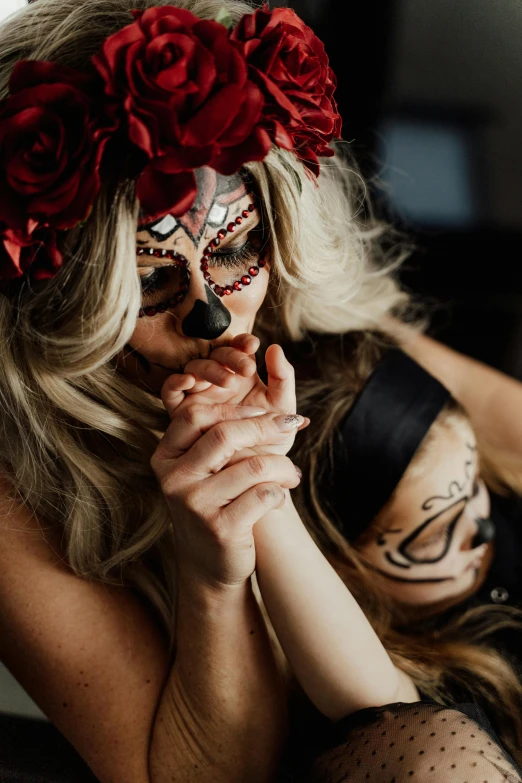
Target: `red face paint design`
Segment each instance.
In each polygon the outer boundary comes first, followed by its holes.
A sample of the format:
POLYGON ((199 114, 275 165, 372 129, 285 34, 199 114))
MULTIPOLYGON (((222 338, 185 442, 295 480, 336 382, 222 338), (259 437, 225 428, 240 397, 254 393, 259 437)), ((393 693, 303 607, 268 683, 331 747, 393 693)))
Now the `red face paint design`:
MULTIPOLYGON (((241 176, 223 177, 207 167, 196 171, 198 183, 198 195, 192 208, 179 219, 169 214, 153 223, 140 225, 139 233, 146 231, 155 241, 154 245, 149 244, 145 247, 145 240, 138 239, 137 256, 171 260, 173 264, 163 264, 158 270, 144 279, 144 293, 150 293, 167 280, 178 285, 169 297, 157 303, 141 306, 139 317, 156 315, 176 306, 183 301, 189 289, 191 271, 188 257, 164 245, 180 228, 191 241, 194 247, 198 248, 202 238, 210 230, 215 229, 199 260, 199 267, 208 286, 218 297, 230 296, 248 286, 266 264, 266 259, 263 254, 267 243, 262 231, 257 231, 255 238, 250 234, 243 246, 231 251, 219 249, 226 237, 234 234, 244 224, 252 223, 251 219, 256 209, 255 199, 244 205, 237 215, 233 211, 248 194, 248 186, 241 176)), ((214 303, 213 298, 207 296, 207 304, 214 303)))

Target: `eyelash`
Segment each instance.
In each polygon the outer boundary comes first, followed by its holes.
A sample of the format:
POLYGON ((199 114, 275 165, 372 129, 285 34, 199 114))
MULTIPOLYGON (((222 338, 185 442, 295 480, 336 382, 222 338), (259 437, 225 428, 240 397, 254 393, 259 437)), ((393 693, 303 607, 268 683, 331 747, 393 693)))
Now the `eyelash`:
POLYGON ((448 537, 449 533, 449 524, 446 527, 430 538, 425 540, 424 542, 420 542, 415 548, 415 551, 423 549, 437 542, 442 539, 446 541, 448 537))
POLYGON ((210 267, 219 265, 224 266, 227 268, 233 268, 241 265, 256 258, 259 252, 248 239, 243 246, 232 251, 216 251, 211 254, 210 260, 218 258, 226 260, 220 264, 209 264, 210 267))
MULTIPOLYGON (((222 266, 230 269, 245 265, 257 258, 259 252, 248 239, 244 245, 237 249, 232 251, 214 251, 210 257, 210 268, 218 266, 222 266), (219 263, 211 263, 217 258, 221 259, 219 263)), ((149 295, 162 289, 168 281, 168 271, 173 265, 166 265, 156 269, 148 275, 139 277, 142 289, 142 293, 149 295)))

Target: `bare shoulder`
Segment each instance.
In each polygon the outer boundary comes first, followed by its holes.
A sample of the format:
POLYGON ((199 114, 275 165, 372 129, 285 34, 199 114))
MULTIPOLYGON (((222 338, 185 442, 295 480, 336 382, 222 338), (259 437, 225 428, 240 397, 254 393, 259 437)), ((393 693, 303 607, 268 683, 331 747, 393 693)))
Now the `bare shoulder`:
POLYGON ((14 499, 5 480, 0 480, 0 658, 49 718, 76 748, 102 783, 148 783, 148 747, 155 714, 169 670, 166 640, 145 602, 129 588, 110 586, 78 577, 67 566, 57 531, 42 528, 26 508, 14 499))

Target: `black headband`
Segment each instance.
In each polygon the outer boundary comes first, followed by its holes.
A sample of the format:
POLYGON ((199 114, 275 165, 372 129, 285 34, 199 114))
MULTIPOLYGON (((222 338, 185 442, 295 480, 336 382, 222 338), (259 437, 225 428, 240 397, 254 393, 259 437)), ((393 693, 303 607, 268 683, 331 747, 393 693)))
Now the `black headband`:
POLYGON ((391 349, 379 363, 334 436, 333 471, 326 499, 338 518, 338 524, 343 534, 349 541, 353 541, 364 531, 391 496, 428 431, 451 395, 443 385, 400 350, 391 349))

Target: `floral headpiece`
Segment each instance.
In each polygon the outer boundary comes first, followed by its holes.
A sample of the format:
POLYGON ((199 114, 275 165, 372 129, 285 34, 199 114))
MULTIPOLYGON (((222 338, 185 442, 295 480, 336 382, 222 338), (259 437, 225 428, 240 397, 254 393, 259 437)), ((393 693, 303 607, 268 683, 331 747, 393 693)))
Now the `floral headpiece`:
POLYGON ((337 84, 322 43, 290 8, 261 9, 242 17, 234 28, 223 11, 215 21, 200 19, 188 11, 169 5, 133 12, 134 22, 107 38, 92 59, 92 74, 42 61, 20 61, 15 65, 9 83, 9 96, 0 103, 0 281, 21 277, 30 267, 34 279, 52 278, 63 263, 57 244, 57 232, 70 229, 86 220, 100 187, 101 174, 126 149, 126 159, 132 159, 142 213, 151 221, 167 213, 180 216, 190 208, 196 197, 195 167, 209 166, 225 176, 237 172, 246 162, 263 160, 273 144, 295 153, 312 173, 319 175, 318 156, 330 156, 329 142, 340 135, 341 123, 333 93, 337 84))

